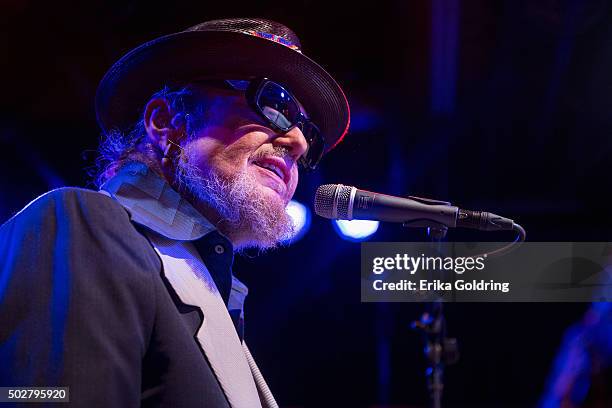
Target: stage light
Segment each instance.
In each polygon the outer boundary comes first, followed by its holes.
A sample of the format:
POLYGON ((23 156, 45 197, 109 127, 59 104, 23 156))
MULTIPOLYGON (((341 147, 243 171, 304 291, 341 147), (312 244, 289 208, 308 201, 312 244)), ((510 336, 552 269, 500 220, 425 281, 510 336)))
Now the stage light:
POLYGON ((334 220, 333 223, 334 227, 342 238, 352 241, 362 241, 366 239, 377 231, 379 225, 379 221, 361 220, 334 220))
POLYGON ((286 211, 292 220, 295 228, 294 234, 289 239, 285 240, 287 243, 291 243, 295 242, 303 237, 308 230, 310 226, 311 220, 311 215, 310 211, 307 207, 300 203, 294 200, 291 200, 286 207, 286 211))

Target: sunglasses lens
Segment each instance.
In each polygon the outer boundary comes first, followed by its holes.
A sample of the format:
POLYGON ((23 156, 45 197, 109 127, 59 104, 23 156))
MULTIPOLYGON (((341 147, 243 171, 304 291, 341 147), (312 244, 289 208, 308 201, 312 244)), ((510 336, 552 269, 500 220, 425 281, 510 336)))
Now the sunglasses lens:
POLYGON ((308 143, 308 150, 301 160, 301 164, 306 168, 311 170, 315 169, 322 157, 325 149, 325 144, 318 128, 313 123, 307 123, 303 130, 303 132, 308 143))
POLYGON ((308 169, 315 169, 325 150, 325 143, 316 125, 307 119, 296 99, 285 89, 280 85, 274 82, 264 79, 262 83, 255 88, 255 83, 247 93, 247 98, 251 98, 250 103, 254 102, 259 112, 265 116, 272 125, 284 132, 287 132, 295 126, 298 126, 304 135, 308 144, 308 150, 300 159, 300 164, 308 169))
POLYGON ((279 85, 272 82, 268 82, 263 85, 257 97, 257 104, 259 108, 269 121, 275 125, 281 130, 286 131, 295 125, 300 115, 300 107, 290 93, 279 85))

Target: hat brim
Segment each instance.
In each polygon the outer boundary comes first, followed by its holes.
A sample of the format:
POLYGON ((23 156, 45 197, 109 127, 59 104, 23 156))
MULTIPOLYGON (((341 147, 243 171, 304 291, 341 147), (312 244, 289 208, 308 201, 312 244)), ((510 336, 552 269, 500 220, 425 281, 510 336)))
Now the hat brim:
POLYGON ((267 77, 284 85, 295 94, 320 129, 326 143, 326 152, 336 146, 348 131, 350 116, 348 102, 340 86, 323 68, 311 59, 297 51, 273 41, 238 32, 222 31, 187 31, 165 36, 144 44, 132 50, 115 63, 100 82, 96 96, 96 110, 98 122, 104 131, 115 129, 124 130, 138 120, 149 97, 163 86, 175 82, 183 82, 200 78, 243 79, 254 77, 267 77))

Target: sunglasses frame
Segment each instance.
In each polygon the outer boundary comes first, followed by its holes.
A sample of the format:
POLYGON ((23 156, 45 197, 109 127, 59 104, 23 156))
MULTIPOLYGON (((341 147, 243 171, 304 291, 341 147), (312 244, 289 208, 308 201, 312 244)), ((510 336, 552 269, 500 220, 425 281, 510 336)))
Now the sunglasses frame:
POLYGON ((244 91, 246 96, 247 101, 252 110, 262 117, 270 126, 272 129, 285 133, 298 126, 302 132, 308 144, 308 150, 299 158, 299 163, 305 170, 315 170, 325 151, 325 141, 320 132, 319 128, 307 116, 301 106, 297 98, 282 85, 267 78, 263 77, 249 81, 237 80, 226 80, 226 83, 234 89, 244 91), (288 127, 283 127, 279 125, 266 116, 260 103, 261 96, 266 87, 271 84, 285 92, 293 102, 299 112, 297 120, 293 117, 292 124, 288 127), (317 150, 312 150, 316 146, 317 150))

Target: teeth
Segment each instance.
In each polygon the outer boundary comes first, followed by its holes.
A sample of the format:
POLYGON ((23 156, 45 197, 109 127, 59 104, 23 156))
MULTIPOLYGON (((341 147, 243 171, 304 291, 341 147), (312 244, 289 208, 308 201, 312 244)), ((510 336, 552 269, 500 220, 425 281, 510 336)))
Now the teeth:
POLYGON ((274 172, 279 178, 283 179, 283 173, 281 169, 275 165, 268 163, 258 163, 260 166, 261 167, 268 169, 274 172))

